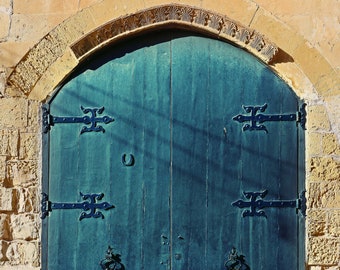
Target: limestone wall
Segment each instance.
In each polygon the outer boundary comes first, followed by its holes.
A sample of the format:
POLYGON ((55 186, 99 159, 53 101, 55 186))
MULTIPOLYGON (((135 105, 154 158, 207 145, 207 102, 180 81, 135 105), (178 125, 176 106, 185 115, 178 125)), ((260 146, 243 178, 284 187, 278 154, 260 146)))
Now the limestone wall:
POLYGON ((81 61, 75 55, 71 48, 74 43, 83 39, 88 33, 117 18, 162 4, 179 3, 213 11, 229 18, 236 23, 263 35, 265 39, 276 44, 280 50, 268 64, 308 103, 308 117, 306 135, 306 185, 308 200, 306 239, 306 269, 319 270, 340 269, 340 91, 340 36, 339 16, 340 4, 338 0, 280 0, 183 0, 169 1, 157 0, 0 0, 0 269, 40 269, 40 237, 41 225, 39 215, 39 207, 41 184, 41 135, 40 106, 58 84, 81 61))

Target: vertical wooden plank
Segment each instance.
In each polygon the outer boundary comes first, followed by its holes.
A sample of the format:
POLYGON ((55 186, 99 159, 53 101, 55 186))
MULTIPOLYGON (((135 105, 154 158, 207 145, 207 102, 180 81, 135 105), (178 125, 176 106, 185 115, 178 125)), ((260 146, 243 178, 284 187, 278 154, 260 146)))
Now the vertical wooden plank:
POLYGON ((114 157, 111 164, 110 168, 112 179, 110 186, 110 195, 115 202, 116 207, 114 212, 110 213, 110 221, 108 233, 112 236, 111 241, 121 255, 122 261, 126 268, 140 268, 142 264, 142 252, 143 242, 142 238, 143 186, 144 179, 142 178, 144 149, 141 148, 144 134, 141 124, 143 121, 143 95, 144 75, 142 71, 145 60, 141 49, 136 49, 132 48, 131 52, 126 53, 109 63, 110 76, 108 75, 111 88, 110 97, 112 110, 115 111, 116 120, 115 127, 110 135, 110 156, 114 157), (123 155, 127 155, 126 159, 130 160, 130 154, 134 156, 135 160, 134 166, 125 166, 122 162, 123 155))
MULTIPOLYGON (((248 166, 243 167, 244 172, 248 171, 249 183, 244 181, 244 188, 249 190, 258 192, 268 190, 268 194, 265 198, 266 200, 278 198, 279 192, 279 178, 280 174, 279 167, 279 139, 278 126, 269 122, 264 124, 268 130, 268 133, 264 131, 247 131, 243 132, 243 140, 242 144, 246 150, 242 158, 248 166)), ((263 267, 270 268, 277 267, 278 252, 277 243, 277 234, 279 227, 277 220, 277 211, 268 208, 264 210, 268 218, 260 217, 247 217, 247 228, 252 232, 250 245, 246 252, 249 252, 249 262, 252 267, 257 268, 263 267)), ((252 73, 247 78, 252 85, 245 88, 244 94, 245 98, 250 105, 265 105, 269 106, 263 114, 273 114, 272 107, 275 107, 276 101, 281 98, 281 94, 272 83, 272 79, 268 74, 266 68, 262 65, 254 61, 254 63, 250 64, 252 73)))
MULTIPOLYGON (((296 123, 283 122, 278 127, 280 134, 280 178, 279 197, 282 199, 298 198, 299 194, 298 181, 299 181, 298 170, 298 166, 299 162, 298 157, 298 134, 299 128, 296 123)), ((297 236, 298 232, 298 216, 295 208, 285 209, 278 212, 278 221, 280 225, 279 238, 279 249, 280 249, 278 261, 286 260, 296 267, 298 266, 298 253, 299 240, 297 236)), ((276 77, 276 81, 275 84, 277 89, 282 92, 281 99, 276 102, 280 105, 280 113, 293 113, 298 111, 298 100, 295 94, 290 88, 276 77)), ((281 269, 284 269, 283 265, 281 269)))
MULTIPOLYGON (((42 192, 48 195, 49 189, 49 150, 50 152, 49 143, 50 139, 49 138, 49 133, 42 133, 42 175, 42 192)), ((48 240, 48 218, 47 220, 46 218, 42 220, 42 228, 41 233, 42 231, 41 240, 41 257, 42 257, 41 261, 42 269, 47 269, 48 261, 48 247, 49 249, 48 240)), ((47 104, 43 104, 44 108, 49 110, 49 105, 47 104)))
MULTIPOLYGON (((78 147, 77 143, 79 131, 60 125, 62 126, 54 126, 50 133, 50 165, 49 199, 53 202, 73 202, 78 199, 79 190, 74 186, 77 180, 72 177, 72 171, 77 169, 78 160, 76 157, 78 147)), ((49 252, 48 257, 49 261, 49 265, 48 269, 60 269, 60 265, 65 261, 75 262, 75 255, 72 251, 73 248, 68 242, 69 235, 77 236, 78 230, 77 226, 79 215, 79 211, 64 211, 64 214, 57 210, 52 212, 48 218, 49 226, 49 252)), ((66 115, 69 113, 77 116, 79 109, 72 106, 71 100, 66 99, 64 103, 65 107, 51 105, 51 112, 60 115, 66 115)))
MULTIPOLYGON (((299 194, 306 191, 305 182, 306 169, 305 166, 306 162, 305 161, 305 132, 302 127, 298 127, 298 136, 297 143, 298 147, 297 156, 297 160, 298 182, 298 190, 299 194)), ((298 253, 297 269, 303 269, 305 266, 306 250, 305 243, 304 238, 305 240, 305 216, 300 212, 298 215, 297 237, 298 253)), ((303 107, 307 104, 304 104, 304 100, 299 100, 299 108, 303 107)), ((302 202, 304 204, 307 202, 302 202)), ((303 204, 302 207, 305 207, 303 204)))
POLYGON ((239 211, 230 205, 239 194, 241 174, 241 161, 240 128, 233 123, 232 119, 242 99, 242 87, 238 87, 240 79, 240 74, 235 73, 235 66, 241 65, 235 55, 235 51, 231 49, 223 43, 210 40, 210 58, 209 75, 210 79, 209 114, 209 144, 208 153, 209 157, 208 188, 208 200, 207 231, 208 235, 207 239, 208 245, 207 259, 209 263, 209 269, 220 269, 224 268, 224 264, 228 258, 228 254, 235 245, 240 252, 239 240, 245 234, 240 223, 239 211))
MULTIPOLYGON (((146 115, 143 122, 144 132, 143 144, 144 150, 144 158, 143 162, 144 166, 143 177, 144 181, 143 194, 144 207, 143 214, 143 222, 141 225, 143 229, 144 255, 144 259, 141 269, 168 269, 169 262, 170 228, 169 200, 170 166, 170 42, 167 42, 154 48, 146 48, 146 50, 153 50, 152 53, 146 54, 145 58, 144 69, 145 82, 143 91, 144 97, 144 101, 143 114, 146 115)), ((167 34, 163 37, 167 40, 167 34)))
POLYGON ((206 198, 207 178, 207 147, 208 143, 207 108, 209 81, 209 77, 205 75, 209 68, 209 43, 204 40, 199 40, 201 49, 191 47, 198 42, 197 37, 184 37, 176 36, 172 41, 172 63, 171 67, 172 81, 171 87, 172 93, 172 140, 171 144, 172 152, 172 203, 171 207, 172 215, 172 269, 203 269, 207 267, 206 246, 206 219, 207 203, 206 198))

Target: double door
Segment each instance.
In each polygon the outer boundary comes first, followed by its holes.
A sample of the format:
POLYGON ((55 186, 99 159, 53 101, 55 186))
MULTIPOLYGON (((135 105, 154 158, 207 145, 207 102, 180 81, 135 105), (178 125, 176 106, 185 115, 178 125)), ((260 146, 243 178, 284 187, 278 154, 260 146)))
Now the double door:
POLYGON ((247 202, 260 199, 266 201, 295 200, 299 192, 299 129, 293 121, 272 121, 254 124, 265 126, 262 130, 246 129, 247 122, 239 123, 236 115, 249 115, 242 105, 266 105, 264 114, 296 113, 298 100, 289 87, 266 67, 244 51, 223 42, 186 33, 165 32, 138 38, 109 49, 89 61, 66 82, 49 104, 50 127, 48 133, 48 184, 45 189, 48 199, 50 211, 44 221, 45 244, 43 248, 45 268, 50 270, 65 269, 196 269, 297 269, 299 262, 299 216, 293 207, 239 208, 237 201, 247 202), (83 202, 93 202, 91 207, 80 209, 83 202), (104 194, 91 200, 86 194, 104 194), (254 192, 252 199, 243 192, 254 192), (109 204, 104 210, 103 201, 109 204), (248 210, 255 215, 246 215, 248 210))

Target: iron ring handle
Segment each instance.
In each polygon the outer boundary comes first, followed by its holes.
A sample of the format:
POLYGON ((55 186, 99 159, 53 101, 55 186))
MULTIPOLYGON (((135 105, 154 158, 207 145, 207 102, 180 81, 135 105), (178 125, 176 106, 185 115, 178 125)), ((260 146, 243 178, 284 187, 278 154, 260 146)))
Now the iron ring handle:
POLYGON ((131 154, 129 154, 129 158, 127 161, 127 154, 123 154, 122 157, 122 161, 123 165, 124 165, 128 167, 133 166, 135 163, 135 159, 133 155, 131 154))

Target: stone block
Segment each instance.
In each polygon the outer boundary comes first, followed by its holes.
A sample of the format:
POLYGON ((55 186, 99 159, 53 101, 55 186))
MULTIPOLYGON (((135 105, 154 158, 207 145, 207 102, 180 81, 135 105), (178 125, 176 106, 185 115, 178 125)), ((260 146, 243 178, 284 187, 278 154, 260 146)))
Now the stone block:
POLYGON ((35 185, 37 182, 38 168, 37 161, 21 161, 17 160, 15 161, 8 161, 8 177, 13 186, 20 186, 25 187, 35 185))
POLYGON ((1 187, 5 185, 4 184, 6 179, 6 156, 0 156, 0 185, 1 187))
POLYGON ((0 239, 5 240, 10 240, 11 238, 10 224, 9 220, 9 215, 5 214, 0 214, 0 239))
POLYGON ((308 268, 311 270, 323 270, 321 266, 312 266, 308 268))
MULTIPOLYGON (((12 14, 12 23, 9 38, 10 41, 23 42, 32 42, 36 43, 42 38, 58 24, 62 22, 66 18, 59 15, 61 14, 47 14, 42 13, 40 14, 12 14), (59 21, 55 19, 59 17, 59 21)), ((18 1, 25 3, 25 1, 18 1)))
POLYGON ((41 129, 41 103, 36 101, 31 100, 29 101, 28 120, 28 130, 29 132, 40 133, 41 129))
MULTIPOLYGON (((80 38, 83 34, 93 28, 93 21, 90 13, 85 11, 78 15, 68 18, 65 22, 61 23, 66 17, 60 18, 60 22, 54 19, 50 16, 39 18, 38 15, 25 16, 23 15, 16 18, 20 22, 15 22, 15 25, 22 24, 27 28, 29 27, 33 29, 35 34, 39 33, 39 36, 34 37, 30 35, 33 30, 29 30, 23 29, 18 26, 19 29, 12 30, 18 32, 18 34, 16 34, 26 42, 34 40, 35 41, 41 40, 35 47, 30 50, 22 61, 18 64, 8 80, 11 89, 18 88, 27 95, 33 88, 49 66, 57 60, 64 53, 67 46, 69 44, 80 38), (55 24, 59 24, 42 39, 41 39, 55 24), (46 23, 47 18, 54 21, 50 23, 46 23), (36 29, 35 24, 39 25, 42 29, 36 29), (35 21, 43 21, 44 26, 35 21), (20 35, 20 31, 25 33, 20 35), (25 36, 27 31, 27 37, 25 36)), ((16 93, 13 89, 12 93, 16 93)))
POLYGON ((98 1, 94 0, 80 0, 79 3, 79 8, 80 10, 84 8, 86 8, 96 3, 98 1))
POLYGON ((338 209, 336 210, 329 211, 327 221, 327 233, 331 236, 340 238, 340 210, 338 209))
POLYGON ((38 195, 38 191, 36 187, 31 187, 29 188, 17 188, 16 191, 16 203, 17 209, 15 210, 19 213, 39 213, 40 209, 40 198, 38 195))
POLYGON ((9 270, 41 270, 41 268, 39 267, 24 265, 20 265, 22 266, 18 265, 12 266, 7 262, 5 262, 2 267, 4 268, 0 268, 0 269, 9 270))
MULTIPOLYGON (((309 43, 305 42, 300 44, 294 53, 294 58, 299 64, 303 69, 305 73, 314 85, 319 84, 326 74, 332 74, 333 68, 329 64, 325 58, 319 53, 317 49, 312 47, 309 43)), ((330 89, 321 89, 322 94, 330 89)))
POLYGON ((0 0, 0 6, 7 8, 10 8, 12 0, 0 0))
POLYGON ((340 261, 339 264, 336 266, 325 267, 321 270, 340 270, 340 261))
POLYGON ((338 19, 338 8, 330 8, 333 7, 337 7, 339 4, 338 0, 314 1, 315 2, 323 3, 325 7, 322 9, 318 9, 318 12, 315 17, 313 16, 309 16, 312 18, 313 26, 309 30, 309 34, 308 38, 312 43, 323 55, 329 62, 333 67, 339 67, 339 62, 340 52, 339 35, 340 27, 338 19))
MULTIPOLYGON (((3 98, 4 96, 5 91, 6 79, 6 73, 5 69, 0 66, 0 98, 3 98)), ((0 50, 0 55, 1 53, 1 48, 0 50)), ((1 42, 0 44, 1 46, 1 42)), ((1 55, 0 57, 1 59, 1 55)))
POLYGON ((249 25, 256 12, 259 6, 254 2, 243 0, 231 0, 227 1, 221 0, 217 0, 213 1, 202 1, 202 8, 209 10, 213 10, 221 14, 224 14, 231 18, 236 20, 246 26, 249 25))
POLYGON ((11 17, 10 19, 10 14, 6 13, 0 11, 0 39, 4 39, 8 36, 10 27, 10 23, 11 17))
POLYGON ((45 37, 33 48, 29 51, 25 58, 18 64, 13 72, 10 76, 8 80, 11 89, 16 87, 26 94, 30 92, 33 87, 37 82, 42 75, 46 70, 62 53, 65 49, 67 43, 58 34, 57 30, 54 30, 45 37))
MULTIPOLYGON (((338 96, 326 97, 325 100, 325 105, 327 109, 328 116, 331 122, 331 125, 333 133, 337 136, 338 143, 340 144, 340 120, 339 122, 340 116, 340 90, 338 96)), ((338 77, 340 78, 340 69, 339 67, 338 77)), ((340 86, 340 81, 339 84, 340 86)))
POLYGON ((2 127, 6 127, 23 128, 27 126, 27 118, 28 104, 27 100, 23 99, 15 98, 3 98, 1 99, 0 100, 0 109, 1 107, 0 116, 0 128, 2 127))
POLYGON ((311 210, 308 212, 307 219, 307 224, 308 235, 311 236, 320 236, 325 235, 326 231, 326 212, 322 210, 311 210))
POLYGON ((303 38, 294 31, 287 25, 281 21, 276 17, 272 14, 266 10, 260 7, 256 13, 250 25, 251 28, 255 29, 259 32, 267 37, 273 42, 277 44, 286 54, 291 55, 300 45, 304 43, 303 38), (289 42, 286 41, 289 40, 289 42))
POLYGON ((311 83, 298 65, 294 62, 289 62, 289 58, 292 57, 280 51, 274 56, 272 61, 273 63, 272 68, 281 76, 283 80, 287 82, 287 84, 293 88, 295 93, 301 98, 305 100, 315 100, 318 98, 315 93, 314 87, 311 83))
POLYGON ((338 239, 330 238, 317 237, 309 238, 309 242, 307 247, 308 257, 308 262, 306 263, 313 265, 335 265, 339 263, 340 257, 339 244, 338 239))
POLYGON ((39 152, 38 145, 39 142, 36 134, 34 133, 20 133, 20 138, 19 159, 30 160, 37 160, 39 156, 39 152))
POLYGON ((11 242, 10 242, 6 252, 6 256, 9 261, 11 265, 20 265, 35 266, 39 266, 40 264, 40 257, 39 259, 40 254, 39 245, 37 241, 13 241, 11 242))
POLYGON ((325 74, 319 78, 319 79, 315 85, 318 92, 320 94, 324 97, 329 97, 331 98, 337 95, 339 95, 340 91, 340 78, 336 71, 331 72, 330 70, 330 73, 325 74))
MULTIPOLYGON (((0 265, 5 261, 9 260, 6 257, 6 251, 8 247, 8 242, 6 241, 0 240, 0 265)), ((1 269, 1 265, 0 267, 1 269)))
POLYGON ((309 195, 307 201, 307 206, 312 209, 317 208, 340 208, 340 181, 331 181, 329 182, 312 182, 308 184, 308 193, 309 195))
POLYGON ((9 211, 9 212, 13 211, 13 205, 14 197, 13 199, 14 192, 13 194, 13 189, 9 188, 5 188, 1 187, 0 190, 0 211, 9 211))
POLYGON ((316 105, 314 106, 308 106, 307 119, 307 130, 312 131, 324 131, 329 132, 330 130, 330 124, 325 107, 321 105, 316 105))
MULTIPOLYGON (((15 98, 19 97, 20 98, 26 98, 25 94, 22 89, 23 88, 18 87, 18 82, 23 82, 22 78, 19 77, 17 73, 16 75, 14 75, 15 79, 11 79, 12 81, 7 80, 7 83, 5 91, 5 95, 9 97, 15 98), (16 80, 14 84, 13 80, 16 80)), ((13 77, 13 74, 9 76, 13 77)))
MULTIPOLYGON (((19 134, 17 130, 9 130, 4 129, 0 130, 0 155, 14 157, 18 156, 18 148, 19 138, 19 134)), ((1 121, 1 111, 0 113, 0 123, 1 121)))
MULTIPOLYGON (((134 3, 137 1, 129 2, 122 0, 118 0, 113 2, 109 0, 105 0, 100 2, 95 5, 93 5, 87 9, 90 13, 95 23, 94 27, 99 26, 111 20, 130 13, 136 12, 137 7, 134 3)), ((169 1, 159 0, 149 0, 147 4, 140 1, 138 4, 143 5, 140 9, 148 7, 155 5, 160 5, 164 4, 169 1)))
POLYGON ((79 0, 67 0, 69 1, 61 0, 24 0, 26 1, 20 0, 13 0, 13 12, 17 14, 43 14, 63 13, 76 12, 78 5, 79 0))
POLYGON ((78 13, 74 16, 69 17, 68 19, 58 25, 50 34, 52 36, 57 35, 59 40, 63 41, 63 43, 68 44, 68 45, 74 42, 80 38, 86 33, 94 29, 95 25, 94 24, 93 18, 90 12, 86 9, 84 9, 78 13))
POLYGON ((340 161, 332 157, 314 157, 309 159, 309 165, 308 169, 310 174, 309 176, 309 180, 312 181, 328 181, 339 180, 340 178, 340 161))
POLYGON ((9 41, 1 43, 0 44, 0 54, 1 62, 0 66, 7 67, 13 67, 21 60, 28 50, 32 47, 34 42, 18 42, 9 41))
POLYGON ((322 144, 322 138, 323 138, 322 134, 314 132, 309 132, 307 137, 306 140, 306 152, 307 152, 309 156, 321 155, 323 151, 322 144))
POLYGON ((14 240, 35 240, 39 238, 39 230, 40 226, 39 225, 40 223, 38 214, 21 214, 17 215, 11 215, 11 220, 12 236, 14 240))
POLYGON ((332 133, 328 134, 324 134, 322 138, 322 141, 323 153, 327 155, 336 155, 340 156, 340 147, 336 136, 332 133))
POLYGON ((71 70, 75 68, 78 62, 74 56, 71 52, 71 50, 67 50, 64 55, 63 55, 51 65, 39 80, 30 94, 28 98, 39 101, 43 101, 47 99, 51 93, 54 88, 68 75, 71 70))
POLYGON ((37 74, 39 78, 45 71, 49 65, 55 61, 58 56, 62 53, 62 49, 64 49, 59 46, 60 45, 58 41, 59 40, 55 40, 49 36, 48 36, 44 38, 30 51, 25 60, 28 63, 29 67, 33 69, 36 74, 37 74))

